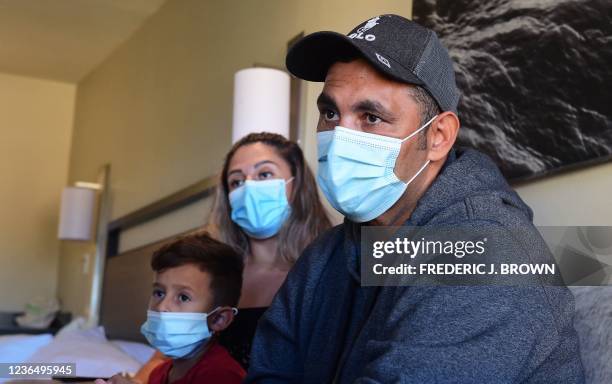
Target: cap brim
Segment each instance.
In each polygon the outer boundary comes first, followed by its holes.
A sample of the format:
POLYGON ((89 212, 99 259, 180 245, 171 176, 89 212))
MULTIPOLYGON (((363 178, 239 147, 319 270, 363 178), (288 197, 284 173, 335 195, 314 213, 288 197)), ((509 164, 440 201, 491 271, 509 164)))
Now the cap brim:
POLYGON ((422 81, 417 76, 401 67, 401 65, 393 60, 384 52, 379 52, 392 63, 390 68, 381 63, 376 57, 376 52, 367 46, 368 43, 356 39, 352 39, 340 33, 329 31, 322 31, 313 33, 301 39, 290 48, 286 58, 286 68, 294 75, 299 78, 310 81, 323 82, 331 65, 348 57, 355 56, 362 57, 367 60, 370 64, 381 72, 398 81, 413 84, 421 85, 422 81))

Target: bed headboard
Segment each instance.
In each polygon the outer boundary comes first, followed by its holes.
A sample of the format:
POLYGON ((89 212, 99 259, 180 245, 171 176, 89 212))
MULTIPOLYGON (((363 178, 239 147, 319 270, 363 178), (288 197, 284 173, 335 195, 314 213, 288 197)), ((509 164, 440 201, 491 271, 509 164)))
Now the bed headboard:
POLYGON ((104 277, 100 317, 100 322, 105 328, 108 339, 119 339, 137 341, 145 341, 140 332, 140 327, 146 319, 146 311, 151 293, 154 274, 150 267, 150 263, 153 252, 165 243, 172 241, 175 237, 161 241, 119 254, 107 260, 104 277))
POLYGON ((100 324, 104 326, 108 338, 141 341, 145 340, 140 331, 140 327, 146 319, 146 312, 151 293, 154 274, 150 266, 151 257, 155 250, 178 237, 201 229, 211 208, 218 177, 212 176, 117 219, 109 224, 106 260, 103 278, 100 311, 100 324), (192 223, 188 226, 184 226, 184 220, 178 218, 179 222, 172 221, 172 233, 181 232, 171 236, 157 233, 148 225, 158 220, 172 217, 175 221, 179 212, 187 210, 203 220, 198 223, 192 223), (143 226, 148 233, 152 231, 155 235, 134 248, 121 251, 122 234, 143 226))

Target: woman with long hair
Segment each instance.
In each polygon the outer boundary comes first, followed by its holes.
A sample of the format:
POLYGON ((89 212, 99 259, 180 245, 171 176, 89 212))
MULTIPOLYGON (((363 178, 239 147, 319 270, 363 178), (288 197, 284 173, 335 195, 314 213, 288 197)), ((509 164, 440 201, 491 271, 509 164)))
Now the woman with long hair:
POLYGON ((285 276, 302 251, 313 239, 330 226, 330 221, 319 199, 315 180, 305 161, 299 145, 279 135, 270 133, 256 133, 246 136, 235 144, 227 155, 221 173, 215 203, 207 229, 216 238, 232 246, 245 256, 245 276, 240 307, 260 307, 269 305, 285 276))
POLYGON ((298 145, 278 134, 266 133, 252 133, 236 142, 226 156, 220 177, 216 198, 207 229, 216 238, 230 245, 244 255, 245 268, 238 315, 233 324, 221 336, 221 341, 241 364, 247 368, 251 341, 259 318, 270 304, 274 296, 284 281, 287 274, 305 247, 316 237, 332 225, 320 200, 313 175, 305 161, 302 151, 298 145))

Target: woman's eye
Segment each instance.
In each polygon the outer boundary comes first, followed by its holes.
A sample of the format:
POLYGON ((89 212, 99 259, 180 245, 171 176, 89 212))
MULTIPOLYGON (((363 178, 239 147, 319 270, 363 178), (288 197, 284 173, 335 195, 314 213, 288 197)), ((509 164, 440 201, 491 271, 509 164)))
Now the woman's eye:
POLYGON ((152 296, 156 298, 160 299, 164 297, 164 292, 160 290, 153 290, 152 296))
POLYGON ((273 173, 268 171, 264 171, 259 173, 259 179, 264 179, 271 178, 273 175, 273 173))
POLYGON ((370 114, 367 114, 366 117, 368 123, 371 124, 377 124, 381 122, 383 120, 378 117, 374 115, 370 114))
POLYGON ((232 190, 233 189, 237 188, 243 185, 244 184, 244 180, 233 180, 229 182, 229 185, 232 190))
POLYGON ((185 303, 183 302, 187 302, 190 301, 190 297, 184 294, 180 294, 178 298, 179 298, 179 301, 185 303))
POLYGON ((324 116, 327 121, 334 121, 338 120, 338 116, 337 115, 334 111, 330 110, 326 110, 322 112, 324 116))

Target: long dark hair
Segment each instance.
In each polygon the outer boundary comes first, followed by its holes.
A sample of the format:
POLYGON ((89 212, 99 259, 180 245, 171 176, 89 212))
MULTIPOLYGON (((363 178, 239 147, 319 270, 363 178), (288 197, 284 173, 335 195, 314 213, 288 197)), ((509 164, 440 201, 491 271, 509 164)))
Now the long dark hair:
POLYGON ((229 163, 237 150, 246 145, 257 143, 262 143, 272 148, 290 165, 293 181, 292 196, 290 196, 291 214, 280 229, 277 255, 291 263, 295 262, 305 247, 321 233, 331 227, 331 223, 319 198, 315 180, 309 167, 305 162, 302 150, 297 144, 277 134, 264 132, 249 134, 234 144, 226 156, 217 189, 215 201, 207 228, 212 235, 246 255, 250 251, 248 237, 240 227, 231 220, 231 210, 229 202, 229 187, 227 179, 229 163))

